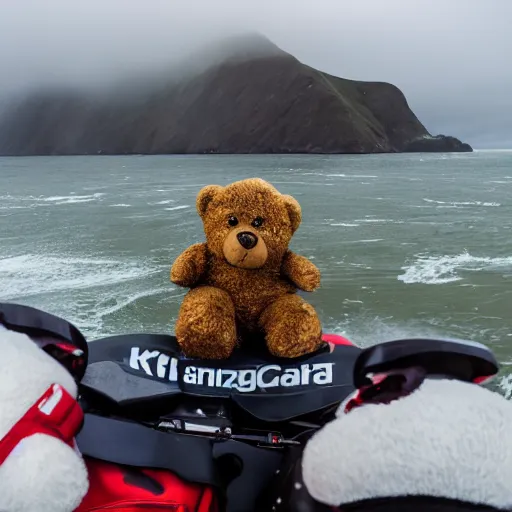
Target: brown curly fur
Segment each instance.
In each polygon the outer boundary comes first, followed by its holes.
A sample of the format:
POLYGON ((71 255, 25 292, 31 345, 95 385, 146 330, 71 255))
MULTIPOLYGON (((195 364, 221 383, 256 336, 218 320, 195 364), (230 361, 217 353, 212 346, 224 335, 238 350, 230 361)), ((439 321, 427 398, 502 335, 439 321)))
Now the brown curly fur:
POLYGON ((204 225, 206 243, 191 245, 176 259, 171 269, 171 282, 191 289, 183 300, 176 325, 176 336, 184 353, 191 357, 217 359, 228 358, 237 343, 237 334, 242 326, 246 332, 263 332, 269 351, 274 355, 284 357, 297 357, 316 350, 321 342, 321 325, 314 308, 295 293, 299 289, 310 292, 320 286, 320 272, 314 264, 304 257, 295 254, 288 249, 289 242, 301 222, 301 207, 293 197, 281 194, 271 185, 263 180, 255 178, 233 183, 225 187, 210 185, 203 188, 197 196, 196 206, 204 225), (254 247, 242 247, 241 235, 258 242, 254 247), (257 218, 263 219, 262 225, 254 222, 257 218), (233 217, 239 222, 234 226, 233 217))

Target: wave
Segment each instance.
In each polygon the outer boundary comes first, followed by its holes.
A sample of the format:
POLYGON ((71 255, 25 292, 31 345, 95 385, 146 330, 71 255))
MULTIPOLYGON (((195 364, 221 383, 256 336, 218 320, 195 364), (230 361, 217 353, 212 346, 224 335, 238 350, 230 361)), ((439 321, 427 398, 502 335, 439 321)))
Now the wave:
POLYGON ((479 206, 494 207, 498 207, 502 204, 494 202, 470 201, 439 201, 426 198, 423 198, 423 201, 436 204, 443 205, 449 205, 450 207, 465 206, 479 206))
POLYGON ((115 284, 148 276, 156 272, 155 268, 136 262, 119 261, 110 259, 102 259, 67 257, 47 255, 26 254, 0 259, 0 298, 4 301, 69 290, 77 290, 115 284))
POLYGON ((102 193, 95 193, 88 195, 80 195, 58 196, 53 196, 41 199, 42 201, 47 202, 52 202, 58 205, 69 204, 94 201, 106 194, 102 193))
POLYGON ((190 205, 182 205, 173 207, 165 208, 165 210, 169 211, 173 211, 183 209, 190 208, 190 205))
POLYGON ((463 279, 457 272, 468 271, 475 272, 485 270, 493 270, 499 268, 512 268, 512 257, 501 257, 497 258, 472 256, 467 251, 457 255, 446 255, 438 256, 418 255, 416 261, 410 265, 402 267, 403 273, 396 278, 406 284, 444 284, 459 281, 463 279))
MULTIPOLYGON (((106 293, 94 299, 94 307, 82 309, 79 304, 75 304, 68 308, 70 310, 65 312, 60 309, 60 314, 73 321, 77 327, 87 334, 88 338, 92 339, 119 333, 117 327, 113 332, 105 325, 107 318, 120 314, 125 310, 142 299, 145 299, 159 295, 166 295, 175 290, 171 285, 166 287, 152 287, 138 291, 116 289, 110 293, 106 293)), ((135 318, 134 325, 140 324, 139 320, 135 318)))
POLYGON ((374 175, 362 175, 356 174, 352 175, 342 174, 327 174, 324 176, 329 177, 333 177, 352 178, 378 178, 378 176, 374 175))
POLYGON ((152 205, 163 205, 171 203, 176 201, 173 199, 168 199, 166 200, 162 200, 157 202, 149 203, 147 204, 152 205))
POLYGON ((371 243, 383 241, 386 239, 378 238, 380 239, 367 239, 357 240, 349 242, 347 243, 371 243))
MULTIPOLYGON (((343 335, 359 346, 366 347, 387 341, 421 337, 429 338, 442 337, 446 334, 440 329, 428 323, 412 320, 405 322, 397 321, 391 317, 382 317, 367 310, 363 307, 357 313, 347 314, 343 320, 329 319, 325 319, 325 331, 343 335)), ((355 307, 362 306, 362 301, 356 300, 348 301, 345 298, 344 305, 355 307)))
POLYGON ((2 209, 12 209, 33 208, 43 206, 48 206, 49 203, 55 205, 64 205, 84 203, 96 201, 106 194, 104 193, 93 193, 95 194, 81 195, 72 194, 64 196, 51 196, 47 197, 39 196, 14 196, 9 194, 0 196, 0 200, 8 201, 13 204, 4 205, 2 209), (20 207, 19 203, 23 203, 20 207))
POLYGON ((402 224, 405 222, 401 220, 386 219, 382 219, 366 218, 364 219, 355 219, 354 222, 359 223, 381 223, 398 224, 402 224))
MULTIPOLYGON (((498 392, 502 394, 507 400, 512 400, 512 374, 509 373, 497 378, 495 382, 496 387, 498 392)), ((512 364, 509 362, 499 362, 503 366, 509 366, 512 364)))

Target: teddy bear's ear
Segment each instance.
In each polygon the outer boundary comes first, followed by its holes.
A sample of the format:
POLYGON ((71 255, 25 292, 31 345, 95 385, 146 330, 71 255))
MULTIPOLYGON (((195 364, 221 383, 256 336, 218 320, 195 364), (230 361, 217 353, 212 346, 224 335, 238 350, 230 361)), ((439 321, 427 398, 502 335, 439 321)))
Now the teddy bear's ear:
POLYGON ((289 195, 283 195, 283 197, 288 213, 291 223, 292 228, 292 232, 295 232, 298 228, 301 222, 302 218, 302 214, 300 205, 296 199, 289 195))
POLYGON ((196 203, 196 207, 199 214, 202 219, 206 212, 208 206, 215 196, 223 187, 216 185, 207 185, 201 189, 197 196, 196 203))

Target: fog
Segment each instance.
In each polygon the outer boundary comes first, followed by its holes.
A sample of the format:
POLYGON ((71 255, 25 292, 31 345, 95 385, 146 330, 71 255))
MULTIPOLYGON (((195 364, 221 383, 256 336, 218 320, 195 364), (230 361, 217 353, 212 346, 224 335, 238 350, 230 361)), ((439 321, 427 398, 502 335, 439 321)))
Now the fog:
POLYGON ((107 84, 124 76, 141 75, 169 69, 184 58, 218 38, 248 31, 261 33, 306 64, 345 78, 391 82, 401 88, 415 113, 431 132, 455 135, 478 148, 512 148, 512 29, 512 0, 500 0, 195 0, 0 0, 0 96, 4 98, 37 87, 50 85, 97 86, 107 84))

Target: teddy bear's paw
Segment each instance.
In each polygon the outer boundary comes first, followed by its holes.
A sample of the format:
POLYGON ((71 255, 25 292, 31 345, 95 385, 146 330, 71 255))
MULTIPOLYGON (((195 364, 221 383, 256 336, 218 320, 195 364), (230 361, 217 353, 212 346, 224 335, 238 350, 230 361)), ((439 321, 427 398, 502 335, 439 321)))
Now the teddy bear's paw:
POLYGON ((277 357, 286 357, 291 358, 298 357, 316 351, 322 342, 321 336, 322 332, 320 321, 313 307, 297 295, 286 295, 278 299, 265 310, 260 319, 260 325, 265 332, 267 345, 270 352, 277 357))
POLYGON ((205 271, 207 258, 206 251, 206 247, 204 243, 195 244, 186 249, 175 261, 171 268, 170 275, 171 282, 179 286, 186 287, 192 286, 197 283, 204 271, 205 271))
POLYGON ((186 287, 193 285, 195 278, 195 266, 193 262, 187 261, 182 262, 180 261, 171 268, 170 277, 171 282, 179 286, 186 287))
POLYGON ((298 284, 299 288, 307 292, 311 292, 317 289, 320 285, 321 276, 320 275, 320 271, 316 267, 312 266, 307 268, 300 278, 298 284))
POLYGON ((184 298, 176 325, 176 338, 186 356, 208 359, 223 359, 230 356, 236 344, 235 308, 231 299, 227 293, 214 287, 205 286, 191 290, 184 298))
POLYGON ((303 256, 295 254, 289 251, 283 264, 283 273, 300 289, 304 291, 311 292, 315 290, 320 286, 321 278, 320 270, 309 260, 303 256))

